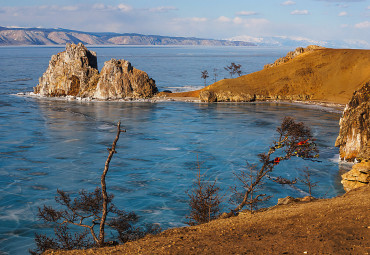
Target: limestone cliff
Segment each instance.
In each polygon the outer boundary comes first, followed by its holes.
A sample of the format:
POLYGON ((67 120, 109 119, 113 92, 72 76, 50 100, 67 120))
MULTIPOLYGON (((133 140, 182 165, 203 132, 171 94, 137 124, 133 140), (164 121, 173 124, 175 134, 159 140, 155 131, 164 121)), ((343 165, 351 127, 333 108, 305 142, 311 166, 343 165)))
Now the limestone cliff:
POLYGON ((362 86, 362 88, 354 92, 353 97, 347 105, 340 120, 340 130, 339 135, 334 146, 340 147, 340 157, 342 160, 353 161, 356 159, 359 161, 367 159, 370 159, 370 81, 362 86))
POLYGON ((131 66, 130 62, 123 60, 111 60, 104 63, 101 74, 99 74, 96 53, 88 50, 81 42, 77 45, 73 44, 66 44, 66 49, 65 51, 52 56, 46 71, 39 80, 39 84, 34 89, 34 93, 44 96, 68 96, 87 97, 106 100, 108 99, 143 98, 152 97, 157 91, 154 79, 150 79, 146 73, 131 66))

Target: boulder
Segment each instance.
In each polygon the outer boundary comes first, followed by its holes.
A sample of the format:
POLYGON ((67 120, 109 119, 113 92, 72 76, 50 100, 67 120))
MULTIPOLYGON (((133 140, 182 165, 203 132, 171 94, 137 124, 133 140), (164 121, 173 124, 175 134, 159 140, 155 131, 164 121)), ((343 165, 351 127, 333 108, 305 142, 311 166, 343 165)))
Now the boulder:
POLYGON ((340 130, 339 135, 334 146, 340 147, 340 157, 342 160, 351 161, 357 160, 358 161, 366 160, 370 159, 370 82, 366 82, 358 91, 355 91, 351 100, 346 106, 340 121, 340 130))
POLYGON ((151 97, 158 91, 154 81, 144 72, 134 68, 127 60, 117 60, 113 59, 105 63, 100 74, 98 70, 96 53, 88 50, 81 42, 77 45, 67 43, 65 51, 52 56, 46 71, 39 80, 39 84, 34 89, 34 93, 44 96, 68 96, 87 97, 105 100, 110 99, 135 98, 146 98, 151 97))
POLYGON ((347 192, 353 189, 368 185, 370 181, 370 162, 362 162, 354 165, 350 171, 342 175, 342 179, 341 183, 342 183, 344 188, 347 192))
POLYGON ((299 202, 299 199, 293 198, 295 197, 288 196, 284 198, 279 198, 278 201, 277 205, 285 205, 296 202, 299 202))

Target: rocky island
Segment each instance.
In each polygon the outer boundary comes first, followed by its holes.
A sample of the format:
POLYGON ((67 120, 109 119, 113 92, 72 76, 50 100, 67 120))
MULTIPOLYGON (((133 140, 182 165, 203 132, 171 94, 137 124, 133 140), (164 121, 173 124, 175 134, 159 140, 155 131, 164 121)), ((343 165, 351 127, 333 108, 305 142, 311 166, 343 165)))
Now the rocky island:
POLYGON ((95 52, 88 50, 81 42, 77 45, 67 43, 65 51, 52 56, 46 71, 39 80, 39 84, 34 89, 34 93, 43 96, 51 97, 64 96, 69 96, 105 100, 149 98, 153 96, 158 90, 153 79, 149 78, 148 74, 133 67, 130 62, 122 59, 118 60, 113 59, 105 63, 100 74, 97 65, 97 56, 95 52))

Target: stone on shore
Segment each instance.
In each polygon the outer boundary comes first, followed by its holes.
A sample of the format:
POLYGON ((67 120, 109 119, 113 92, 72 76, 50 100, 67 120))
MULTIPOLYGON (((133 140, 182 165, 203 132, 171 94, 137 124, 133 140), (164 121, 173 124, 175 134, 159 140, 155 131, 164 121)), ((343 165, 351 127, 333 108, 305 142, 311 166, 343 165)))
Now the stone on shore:
POLYGON ((370 162, 360 162, 362 163, 355 164, 350 171, 342 175, 342 179, 341 183, 342 183, 344 188, 347 192, 354 189, 364 186, 368 185, 370 181, 370 162))

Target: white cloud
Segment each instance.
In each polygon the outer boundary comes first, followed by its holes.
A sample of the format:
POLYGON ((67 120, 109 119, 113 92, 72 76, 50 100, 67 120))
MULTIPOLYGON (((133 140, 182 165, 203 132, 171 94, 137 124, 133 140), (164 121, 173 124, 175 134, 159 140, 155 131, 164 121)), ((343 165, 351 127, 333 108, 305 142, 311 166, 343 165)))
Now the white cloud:
POLYGON ((286 1, 280 4, 286 6, 292 5, 295 5, 296 3, 296 2, 288 0, 289 1, 286 1))
POLYGON ((102 10, 106 9, 106 6, 104 4, 98 3, 96 4, 95 4, 91 7, 94 9, 98 10, 102 10))
POLYGON ((309 11, 307 10, 295 10, 290 13, 292 15, 309 15, 309 11))
POLYGON ((234 41, 243 41, 248 42, 259 43, 263 42, 264 39, 261 37, 256 37, 245 35, 241 35, 239 36, 235 36, 227 39, 227 40, 234 41))
MULTIPOLYGON (((123 4, 120 4, 116 6, 101 4, 102 3, 98 3, 91 6, 91 9, 101 11, 114 11, 129 12, 133 10, 133 8, 131 6, 123 4)), ((88 6, 87 9, 90 9, 88 6)))
POLYGON ((343 11, 344 12, 340 12, 338 15, 338 16, 343 17, 343 16, 347 16, 349 14, 347 12, 343 11))
POLYGON ((191 21, 198 22, 206 22, 208 19, 204 17, 194 17, 190 19, 191 21))
POLYGON ((196 23, 200 22, 204 22, 208 21, 208 19, 204 17, 190 17, 188 18, 175 18, 174 21, 177 22, 196 22, 196 23))
POLYGON ((74 11, 78 11, 80 8, 81 7, 76 5, 72 6, 68 6, 50 5, 41 5, 43 6, 38 6, 38 9, 41 10, 46 11, 44 12, 51 11, 68 11, 66 12, 74 11))
POLYGON ((179 9, 173 6, 159 6, 161 7, 157 7, 149 9, 150 12, 165 12, 178 10, 179 9))
POLYGON ((355 24, 355 26, 353 27, 361 29, 366 28, 370 28, 370 23, 369 21, 365 21, 360 23, 355 24))
POLYGON ((217 21, 221 22, 225 22, 226 23, 231 21, 231 19, 227 17, 223 16, 219 16, 221 17, 217 18, 217 21))
POLYGON ((370 10, 370 6, 368 6, 367 9, 370 10))
POLYGON ((233 20, 234 24, 242 24, 243 23, 243 19, 239 17, 235 17, 233 20))
POLYGON ((248 19, 247 21, 246 19, 244 26, 247 27, 253 27, 262 26, 266 25, 270 23, 269 20, 265 19, 248 19))
POLYGON ((117 7, 120 11, 125 12, 127 12, 132 11, 133 8, 131 6, 123 4, 119 4, 117 7))
POLYGON ((241 12, 237 12, 236 15, 245 16, 257 15, 257 12, 251 11, 239 11, 241 12))

